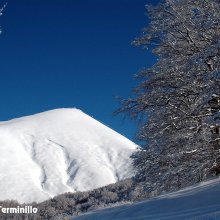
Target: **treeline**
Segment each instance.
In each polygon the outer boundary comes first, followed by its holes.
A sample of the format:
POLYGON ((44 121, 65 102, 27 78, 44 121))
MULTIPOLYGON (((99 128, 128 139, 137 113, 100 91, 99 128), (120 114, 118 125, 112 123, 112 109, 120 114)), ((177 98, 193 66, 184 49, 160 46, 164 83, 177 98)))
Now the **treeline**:
MULTIPOLYGON (((142 181, 138 181, 134 178, 130 178, 125 180, 96 189, 89 191, 85 192, 67 193, 62 194, 53 198, 40 203, 19 204, 17 201, 13 201, 9 200, 0 202, 1 207, 11 207, 13 208, 18 206, 23 207, 27 206, 31 206, 38 209, 38 212, 35 214, 5 214, 0 212, 0 219, 3 220, 66 220, 87 212, 98 209, 112 207, 125 204, 128 204, 150 198, 169 192, 175 191, 179 189, 178 184, 170 186, 170 183, 161 183, 161 187, 158 187, 155 191, 150 187, 148 182, 142 181)), ((192 183, 183 186, 188 186, 192 184, 192 183)))
POLYGON ((8 214, 0 213, 0 220, 7 220, 11 219, 16 220, 61 220, 68 219, 71 217, 76 216, 80 214, 100 208, 109 207, 121 204, 128 203, 141 200, 148 197, 152 196, 152 193, 148 193, 144 190, 144 186, 142 184, 138 184, 132 179, 127 179, 114 184, 113 184, 86 192, 67 193, 57 196, 52 199, 45 201, 41 203, 21 204, 15 201, 6 201, 0 202, 2 207, 16 207, 18 206, 23 207, 27 205, 38 208, 38 214, 8 214))

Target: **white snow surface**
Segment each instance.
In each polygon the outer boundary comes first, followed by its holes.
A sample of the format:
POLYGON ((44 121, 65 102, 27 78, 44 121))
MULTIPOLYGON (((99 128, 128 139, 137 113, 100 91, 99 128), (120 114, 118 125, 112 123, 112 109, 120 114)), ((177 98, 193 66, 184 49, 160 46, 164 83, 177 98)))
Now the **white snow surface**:
POLYGON ((86 191, 116 182, 125 178, 129 177, 133 174, 130 156, 137 148, 135 144, 111 129, 107 127, 81 111, 73 108, 74 109, 58 109, 45 112, 0 123, 0 200, 12 199, 21 202, 39 202, 50 198, 65 192, 86 191))
POLYGON ((148 200, 142 202, 136 203, 129 205, 124 205, 112 208, 102 209, 76 217, 73 217, 72 220, 139 220, 220 220, 220 178, 212 180, 206 182, 198 184, 194 186, 186 188, 177 192, 167 194, 148 200))

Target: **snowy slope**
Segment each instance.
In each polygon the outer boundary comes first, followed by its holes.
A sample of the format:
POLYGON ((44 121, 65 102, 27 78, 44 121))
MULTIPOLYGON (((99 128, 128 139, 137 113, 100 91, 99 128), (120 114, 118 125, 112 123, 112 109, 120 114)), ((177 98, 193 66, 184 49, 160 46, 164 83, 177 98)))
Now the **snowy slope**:
POLYGON ((139 220, 220 220, 220 178, 208 181, 197 185, 193 187, 190 187, 180 191, 155 198, 156 199, 147 200, 143 202, 137 203, 131 205, 127 205, 96 211, 92 213, 73 218, 73 220, 139 220))
POLYGON ((136 147, 133 143, 124 137, 85 114, 81 111, 76 109, 59 109, 0 123, 0 200, 11 199, 15 199, 22 202, 42 201, 59 194, 66 192, 85 191, 109 184, 128 177, 132 174, 131 161, 129 157, 136 147))

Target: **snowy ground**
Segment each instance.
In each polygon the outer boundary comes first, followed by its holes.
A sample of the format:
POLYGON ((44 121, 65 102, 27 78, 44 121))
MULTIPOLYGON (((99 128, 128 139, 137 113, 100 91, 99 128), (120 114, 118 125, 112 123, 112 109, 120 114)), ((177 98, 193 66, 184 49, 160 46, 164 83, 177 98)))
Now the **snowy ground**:
POLYGON ((22 202, 42 201, 62 193, 67 192, 84 191, 92 189, 112 183, 130 176, 132 172, 130 156, 136 149, 136 145, 124 137, 77 109, 58 109, 31 116, 0 123, 0 200, 13 199, 22 202))
POLYGON ((185 189, 177 192, 168 194, 152 199, 130 205, 126 205, 113 208, 99 210, 94 212, 77 217, 73 218, 75 220, 141 220, 220 220, 220 178, 208 181, 185 189))

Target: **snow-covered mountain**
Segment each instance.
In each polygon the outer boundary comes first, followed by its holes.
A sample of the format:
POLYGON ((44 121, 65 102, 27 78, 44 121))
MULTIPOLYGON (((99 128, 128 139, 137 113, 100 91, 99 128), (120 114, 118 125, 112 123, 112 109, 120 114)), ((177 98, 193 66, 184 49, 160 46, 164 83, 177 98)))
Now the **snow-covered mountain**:
POLYGON ((132 175, 132 171, 130 155, 136 150, 136 145, 124 137, 77 109, 59 109, 0 123, 0 200, 13 199, 22 202, 42 201, 62 193, 66 192, 85 191, 109 184, 128 177, 132 175))
POLYGON ((78 217, 74 217, 73 220, 138 220, 204 220, 220 220, 220 178, 212 180, 206 182, 195 185, 195 186, 186 188, 177 192, 171 193, 141 202, 130 205, 125 205, 112 208, 98 210, 91 213, 87 213, 78 217))

